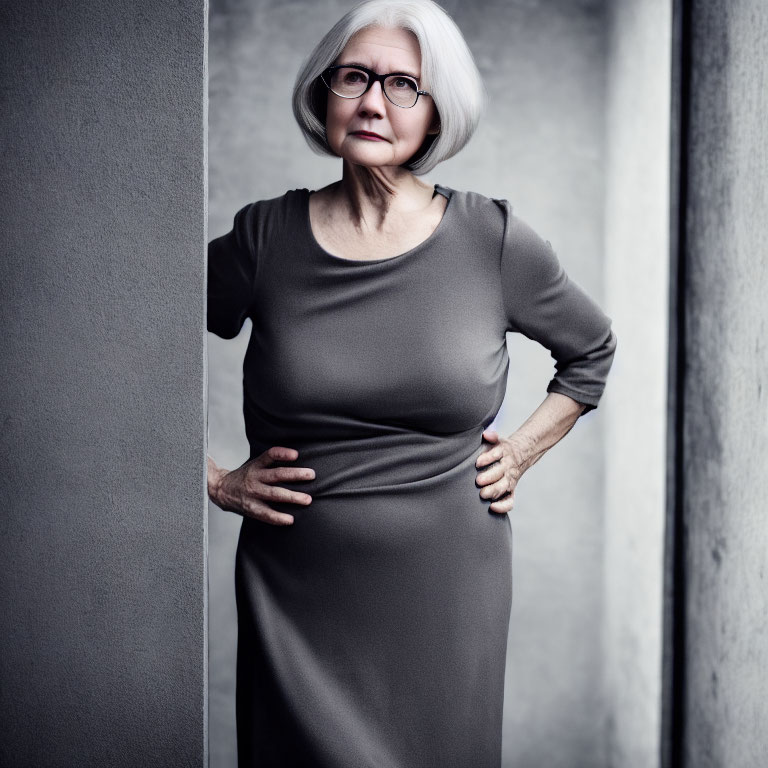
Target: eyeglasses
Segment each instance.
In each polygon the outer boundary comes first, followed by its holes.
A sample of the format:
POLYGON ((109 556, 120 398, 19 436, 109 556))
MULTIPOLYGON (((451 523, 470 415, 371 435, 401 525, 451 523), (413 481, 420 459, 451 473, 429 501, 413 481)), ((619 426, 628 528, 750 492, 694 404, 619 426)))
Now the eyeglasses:
POLYGON ((328 68, 320 76, 323 82, 330 91, 342 98, 359 98, 369 90, 375 82, 380 82, 384 94, 388 100, 396 106, 404 108, 410 108, 416 105, 419 96, 430 96, 428 92, 418 89, 418 83, 414 78, 408 75, 393 73, 381 75, 371 70, 361 66, 346 66, 342 65, 328 68))

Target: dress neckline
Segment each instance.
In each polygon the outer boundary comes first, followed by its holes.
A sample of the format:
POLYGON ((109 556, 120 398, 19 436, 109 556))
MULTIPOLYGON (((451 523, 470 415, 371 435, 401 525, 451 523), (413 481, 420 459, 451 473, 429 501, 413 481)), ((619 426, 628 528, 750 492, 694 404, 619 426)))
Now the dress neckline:
POLYGON ((315 236, 311 224, 309 202, 311 191, 307 188, 300 190, 303 194, 303 202, 304 212, 303 219, 308 239, 315 250, 330 260, 345 265, 358 266, 381 264, 389 262, 396 262, 404 259, 421 250, 428 245, 441 233, 448 215, 454 193, 452 189, 435 183, 433 196, 440 193, 448 199, 441 218, 436 227, 428 237, 407 251, 394 256, 377 259, 350 259, 332 254, 320 245, 315 236))

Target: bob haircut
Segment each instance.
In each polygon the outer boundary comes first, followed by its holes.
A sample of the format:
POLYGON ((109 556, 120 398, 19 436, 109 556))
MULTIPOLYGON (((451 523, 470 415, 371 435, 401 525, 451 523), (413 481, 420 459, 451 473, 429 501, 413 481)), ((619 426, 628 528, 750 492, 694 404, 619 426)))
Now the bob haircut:
POLYGON ((485 91, 472 55, 457 25, 439 5, 431 0, 366 0, 347 12, 322 39, 306 60, 297 76, 292 95, 293 113, 310 147, 317 153, 336 156, 327 143, 325 125, 328 90, 319 78, 320 74, 335 63, 351 37, 367 27, 402 28, 410 31, 417 37, 421 54, 421 70, 420 87, 429 92, 437 110, 440 122, 440 132, 436 135, 428 135, 419 150, 402 166, 418 175, 427 173, 440 162, 453 156, 463 148, 476 129, 484 104, 485 91))

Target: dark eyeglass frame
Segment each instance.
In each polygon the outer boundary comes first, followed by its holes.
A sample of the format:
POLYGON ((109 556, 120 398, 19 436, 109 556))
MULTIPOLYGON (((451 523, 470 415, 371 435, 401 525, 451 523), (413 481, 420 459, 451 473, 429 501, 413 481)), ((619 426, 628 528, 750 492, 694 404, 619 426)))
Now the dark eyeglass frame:
POLYGON ((395 72, 384 74, 379 74, 372 70, 360 65, 351 65, 338 65, 329 67, 321 73, 320 78, 326 87, 333 93, 341 98, 351 99, 360 98, 377 82, 381 83, 382 92, 389 101, 397 107, 406 109, 414 107, 418 101, 419 96, 431 96, 429 92, 418 89, 418 81, 412 76, 408 74, 399 72, 395 72), (330 83, 332 73, 340 69, 353 69, 366 73, 369 79, 367 85, 361 94, 354 96, 345 96, 336 92, 331 88, 330 83), (409 106, 400 105, 393 101, 387 93, 385 86, 385 79, 394 76, 406 78, 416 83, 417 87, 416 93, 416 97, 413 104, 409 106))

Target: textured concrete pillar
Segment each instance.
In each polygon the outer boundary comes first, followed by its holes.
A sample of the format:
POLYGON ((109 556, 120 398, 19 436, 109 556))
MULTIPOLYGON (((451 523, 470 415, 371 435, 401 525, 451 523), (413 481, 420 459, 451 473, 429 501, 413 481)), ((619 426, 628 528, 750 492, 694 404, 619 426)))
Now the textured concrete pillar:
POLYGON ((619 0, 609 3, 608 51, 606 201, 606 290, 608 314, 612 317, 620 341, 606 394, 606 458, 604 662, 608 765, 617 768, 650 768, 658 764, 660 731, 664 526, 665 501, 669 238, 669 180, 671 29, 672 15, 671 0, 619 0))
POLYGON ((205 79, 206 3, 138 0, 29 1, 0 3, 0 171, 2 366, 0 584, 0 764, 7 768, 62 766, 205 766, 206 759, 204 263, 205 255, 205 79))
POLYGON ((684 419, 683 433, 686 600, 684 766, 691 768, 752 768, 765 765, 768 752, 768 699, 765 692, 768 673, 768 526, 765 515, 768 498, 768 233, 768 57, 768 6, 761 0, 697 0, 691 4, 690 66, 690 126, 687 139, 685 342, 684 419))

